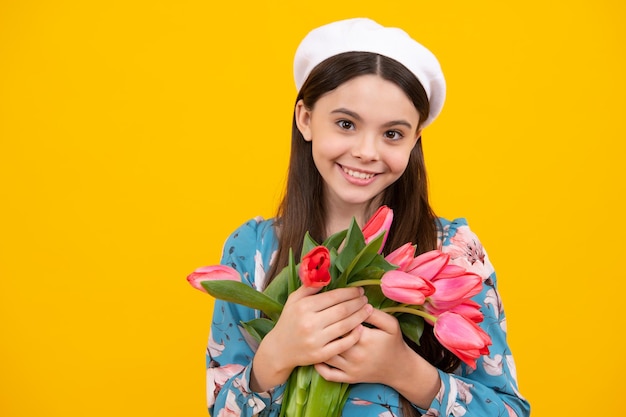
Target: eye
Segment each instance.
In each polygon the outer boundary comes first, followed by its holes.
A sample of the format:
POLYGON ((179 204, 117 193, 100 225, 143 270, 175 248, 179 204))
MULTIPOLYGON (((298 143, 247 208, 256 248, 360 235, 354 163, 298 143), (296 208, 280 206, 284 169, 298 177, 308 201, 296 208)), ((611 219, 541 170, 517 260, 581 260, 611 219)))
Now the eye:
POLYGON ((384 133, 385 138, 386 138, 392 141, 395 141, 403 138, 404 136, 400 131, 394 130, 389 130, 384 133))
POLYGON ((354 129, 354 123, 348 120, 342 119, 337 122, 337 124, 341 129, 346 130, 350 130, 354 129))

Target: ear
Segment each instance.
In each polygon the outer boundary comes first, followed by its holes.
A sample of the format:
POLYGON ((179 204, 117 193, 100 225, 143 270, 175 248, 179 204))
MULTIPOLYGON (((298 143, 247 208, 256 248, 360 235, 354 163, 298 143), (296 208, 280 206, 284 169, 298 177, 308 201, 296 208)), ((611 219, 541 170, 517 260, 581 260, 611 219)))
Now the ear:
POLYGON ((415 146, 421 137, 422 133, 422 129, 418 129, 414 137, 414 142, 413 146, 415 146))
POLYGON ((301 133, 306 141, 311 141, 312 139, 311 126, 310 128, 311 120, 311 110, 307 109, 303 102, 303 100, 299 100, 296 104, 295 111, 295 119, 298 129, 301 133))

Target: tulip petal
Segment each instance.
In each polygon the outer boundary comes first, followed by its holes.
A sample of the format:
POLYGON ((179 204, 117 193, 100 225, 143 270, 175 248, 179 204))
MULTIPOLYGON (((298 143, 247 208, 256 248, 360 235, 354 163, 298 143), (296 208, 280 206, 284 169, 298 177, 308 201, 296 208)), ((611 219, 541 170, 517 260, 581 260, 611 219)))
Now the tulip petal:
POLYGON ((457 277, 436 280, 432 283, 435 288, 434 294, 429 298, 429 302, 437 309, 449 309, 461 303, 479 293, 482 289, 482 280, 479 275, 468 273, 457 277))
POLYGON ((434 286, 428 281, 416 276, 397 270, 393 270, 385 273, 381 279, 381 287, 382 291, 386 297, 395 301, 406 304, 419 305, 425 303, 425 298, 433 294, 435 290, 434 286))
POLYGON ((459 314, 476 323, 480 323, 484 320, 484 316, 480 309, 480 305, 472 300, 464 300, 463 302, 448 309, 436 308, 430 303, 425 304, 426 311, 431 315, 438 316, 442 314, 447 311, 453 312, 459 314))
POLYGON ((452 312, 445 312, 438 317, 434 327, 434 333, 436 337, 444 347, 454 354, 465 363, 474 369, 476 368, 476 359, 482 355, 489 354, 488 346, 492 343, 488 334, 474 322, 463 316, 452 312))
POLYGON ((404 271, 409 264, 413 261, 416 247, 410 242, 401 246, 395 250, 385 257, 385 260, 390 263, 399 267, 399 269, 404 271))
POLYGON ((330 254, 328 248, 321 246, 316 246, 303 256, 299 267, 298 274, 303 284, 308 287, 314 287, 316 288, 323 287, 329 284, 331 280, 331 276, 329 271, 330 265, 330 254))
POLYGON ((417 275, 429 280, 433 280, 445 267, 449 261, 449 255, 437 250, 426 252, 413 259, 413 261, 407 266, 406 271, 413 275, 417 275))
POLYGON ((372 217, 368 220, 362 229, 362 232, 367 244, 382 233, 386 233, 385 234, 381 248, 381 252, 384 245, 393 220, 393 212, 389 207, 382 205, 384 206, 379 207, 372 217))
POLYGON ((201 283, 207 281, 225 280, 236 281, 241 281, 240 274, 234 268, 224 265, 214 265, 210 266, 205 266, 197 268, 196 270, 187 276, 188 282, 195 288, 206 293, 206 290, 202 287, 201 283))
POLYGON ((440 279, 451 278, 459 276, 468 272, 464 267, 457 265, 452 264, 448 264, 437 274, 436 279, 440 279))

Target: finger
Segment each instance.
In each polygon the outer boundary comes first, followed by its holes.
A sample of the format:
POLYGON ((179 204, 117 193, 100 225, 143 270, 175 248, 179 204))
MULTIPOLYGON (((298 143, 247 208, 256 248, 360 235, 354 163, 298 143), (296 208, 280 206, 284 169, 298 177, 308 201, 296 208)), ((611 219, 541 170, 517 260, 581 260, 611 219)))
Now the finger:
POLYGON ((315 370, 326 380, 332 382, 340 382, 353 383, 357 381, 351 381, 348 379, 348 375, 339 368, 331 367, 324 363, 319 363, 314 365, 315 370))
POLYGON ((398 323, 397 319, 393 316, 378 309, 374 309, 370 315, 363 321, 368 323, 381 330, 391 334, 396 332, 396 330, 398 327, 398 323))
MULTIPOLYGON (((366 304, 353 314, 340 320, 331 316, 332 322, 325 322, 320 318, 316 325, 322 324, 323 327, 315 334, 314 339, 315 343, 323 347, 322 357, 325 359, 318 362, 324 361, 331 356, 344 352, 358 342, 364 329, 363 322, 369 315, 373 309, 372 305, 366 304)), ((317 315, 325 314, 326 311, 317 315)))
POLYGON ((315 311, 321 311, 330 307, 348 300, 357 299, 361 298, 364 293, 364 289, 360 288, 341 288, 317 294, 313 298, 315 305, 315 311))
POLYGON ((341 337, 366 321, 372 313, 374 309, 366 300, 356 300, 343 303, 332 307, 320 313, 320 321, 328 323, 324 329, 327 336, 332 340, 341 337))
POLYGON ((347 364, 347 360, 341 355, 335 355, 324 362, 324 364, 334 368, 345 369, 345 368, 347 364))
POLYGON ((328 342, 322 349, 321 359, 316 362, 325 362, 335 356, 339 355, 354 346, 359 340, 364 329, 364 327, 359 323, 356 327, 341 337, 339 337, 328 342))
POLYGON ((301 299, 315 294, 319 292, 322 288, 310 287, 308 287, 303 285, 297 289, 290 294, 288 298, 293 302, 297 301, 301 299))

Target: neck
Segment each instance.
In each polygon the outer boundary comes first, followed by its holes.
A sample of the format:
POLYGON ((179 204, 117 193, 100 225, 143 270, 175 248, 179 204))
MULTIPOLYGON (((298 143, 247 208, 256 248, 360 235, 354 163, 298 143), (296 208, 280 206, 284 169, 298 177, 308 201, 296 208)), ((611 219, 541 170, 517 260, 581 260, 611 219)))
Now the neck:
POLYGON ((378 207, 378 205, 374 202, 359 204, 349 204, 343 203, 339 204, 327 201, 326 208, 326 235, 329 236, 335 233, 348 228, 353 218, 355 218, 358 225, 362 228, 365 223, 378 207))

